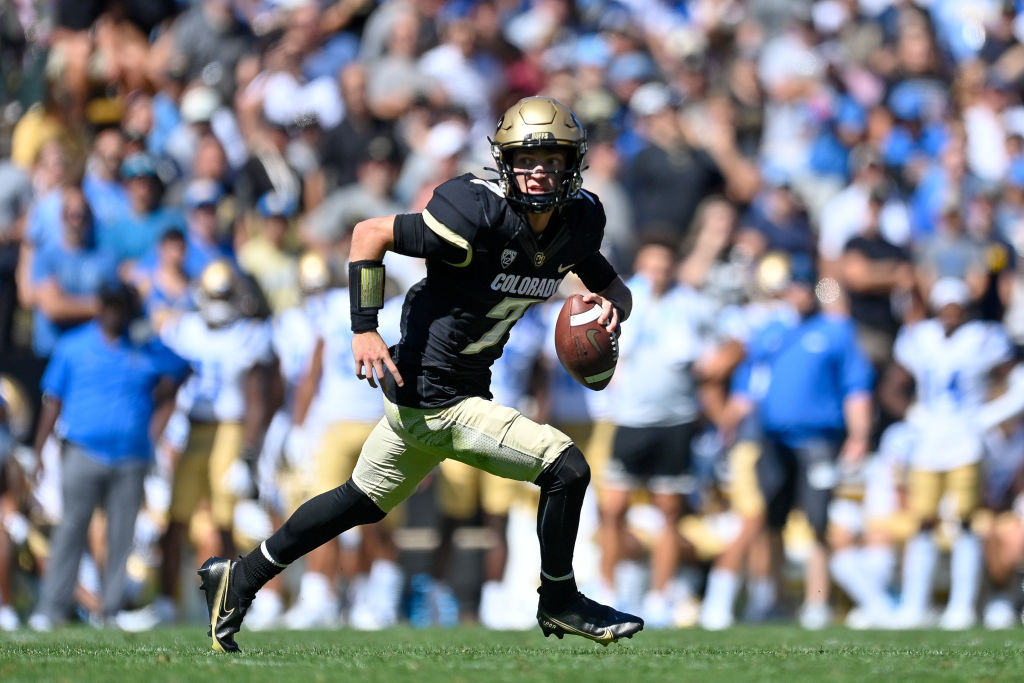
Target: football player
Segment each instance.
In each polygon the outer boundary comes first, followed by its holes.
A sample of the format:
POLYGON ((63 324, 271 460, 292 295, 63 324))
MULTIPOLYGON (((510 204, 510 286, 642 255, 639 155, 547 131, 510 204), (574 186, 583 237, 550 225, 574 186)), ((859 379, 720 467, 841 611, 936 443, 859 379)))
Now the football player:
POLYGON ((902 327, 894 348, 894 360, 878 395, 892 415, 906 413, 906 421, 917 430, 918 438, 910 458, 908 488, 909 507, 918 524, 918 532, 908 541, 904 550, 902 592, 896 624, 910 629, 928 624, 933 579, 939 550, 933 535, 939 518, 939 502, 945 495, 950 498, 961 530, 953 542, 951 557, 950 596, 938 626, 952 631, 972 627, 977 619, 975 609, 982 573, 982 543, 969 524, 980 503, 980 463, 983 452, 982 432, 976 420, 995 381, 1004 379, 1012 368, 1012 349, 1002 325, 968 319, 966 309, 970 296, 965 281, 954 278, 941 278, 930 288, 929 301, 934 317, 902 327), (913 403, 907 411, 908 397, 913 397, 913 403))
POLYGON ((646 490, 663 521, 662 529, 650 550, 650 588, 643 600, 641 613, 652 627, 670 626, 676 597, 672 581, 681 562, 692 558, 692 549, 677 530, 685 508, 685 497, 694 492, 690 449, 701 413, 701 359, 713 349, 711 302, 692 289, 677 284, 674 277, 678 260, 673 241, 651 236, 639 247, 635 260, 635 273, 628 284, 636 294, 633 321, 620 338, 620 372, 610 387, 618 407, 612 457, 606 469, 601 497, 601 573, 606 586, 614 585, 616 567, 624 557, 626 545, 626 517, 635 491, 646 490), (657 366, 661 370, 653 374, 648 370, 657 366))
POLYGON ((613 334, 632 308, 629 290, 599 250, 605 219, 599 199, 580 188, 586 136, 574 114, 557 100, 530 96, 511 106, 500 119, 491 145, 500 178, 488 181, 466 174, 440 185, 422 213, 372 218, 355 225, 349 263, 354 366, 357 376, 383 388, 385 416, 368 436, 350 481, 303 504, 278 531, 238 562, 213 556, 199 570, 209 609, 213 649, 237 651, 234 636, 257 589, 290 563, 353 526, 377 522, 414 491, 417 485, 440 461, 451 457, 506 478, 535 482, 541 491, 537 528, 541 552, 538 622, 545 635, 577 635, 606 644, 641 631, 644 621, 587 599, 577 590, 572 563, 581 507, 591 473, 582 453, 565 434, 489 400, 490 368, 507 341, 509 329, 531 306, 550 297, 570 270, 577 274, 590 290, 583 300, 602 307, 599 322, 613 334), (384 255, 389 251, 426 259, 428 275, 405 296, 401 341, 389 349, 377 331, 377 315, 384 302, 384 255))
POLYGON ((239 275, 227 261, 214 261, 201 272, 197 297, 200 310, 188 312, 160 333, 165 344, 191 364, 192 374, 178 393, 177 407, 189 418, 187 443, 174 469, 168 525, 162 543, 163 565, 160 580, 160 594, 146 612, 123 617, 120 623, 125 630, 143 630, 174 619, 176 615, 175 596, 181 561, 181 553, 190 521, 203 501, 207 501, 221 552, 232 554, 235 505, 241 499, 254 497, 255 472, 264 426, 269 373, 274 363, 269 327, 265 320, 242 317, 240 305, 244 295, 239 275))

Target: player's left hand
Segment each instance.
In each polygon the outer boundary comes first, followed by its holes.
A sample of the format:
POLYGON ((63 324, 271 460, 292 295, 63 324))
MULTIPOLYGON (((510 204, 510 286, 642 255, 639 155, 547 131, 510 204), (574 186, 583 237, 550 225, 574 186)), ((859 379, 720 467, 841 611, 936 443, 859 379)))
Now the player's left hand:
POLYGON ((611 300, 592 292, 588 292, 582 295, 583 302, 597 304, 602 307, 602 314, 598 319, 598 323, 605 327, 609 333, 617 334, 620 318, 618 309, 611 300))
POLYGON ((252 473, 248 465, 240 460, 235 460, 224 473, 221 483, 230 494, 242 499, 255 498, 258 494, 252 473))
POLYGON ((366 379, 373 388, 377 388, 383 381, 385 367, 389 371, 399 387, 404 386, 404 381, 389 353, 387 345, 376 330, 371 330, 354 334, 352 344, 356 375, 360 379, 366 379))
POLYGON ((868 438, 856 437, 851 436, 847 438, 843 444, 840 452, 840 456, 843 462, 847 464, 854 464, 862 461, 868 452, 869 448, 868 438))

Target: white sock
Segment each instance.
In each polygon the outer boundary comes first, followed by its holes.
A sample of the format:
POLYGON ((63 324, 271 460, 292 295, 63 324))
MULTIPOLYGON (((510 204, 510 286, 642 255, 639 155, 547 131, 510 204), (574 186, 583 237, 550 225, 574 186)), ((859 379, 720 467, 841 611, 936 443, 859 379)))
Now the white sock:
POLYGON ((901 589, 902 593, 901 608, 917 614, 923 613, 930 606, 932 590, 932 582, 938 558, 938 550, 931 532, 920 532, 907 542, 904 554, 904 563, 901 589))
POLYGON ((753 612, 759 614, 764 614, 768 612, 775 606, 777 597, 776 583, 771 577, 759 576, 749 576, 747 582, 746 590, 748 603, 747 608, 748 612, 753 612))
POLYGON ((645 566, 638 562, 631 560, 621 560, 615 568, 615 583, 617 591, 617 601, 627 610, 635 609, 640 605, 647 590, 649 571, 645 566))
POLYGON ((860 548, 843 548, 831 556, 829 564, 831 574, 837 583, 857 605, 869 609, 877 599, 872 578, 869 573, 865 570, 863 552, 860 548))
POLYGON ((889 593, 897 560, 895 547, 887 546, 873 545, 860 549, 860 569, 868 577, 871 594, 869 606, 888 609, 892 607, 892 600, 889 593))
POLYGON ((299 593, 299 601, 305 603, 314 605, 323 603, 335 599, 328 577, 323 573, 306 571, 301 577, 299 593))
POLYGON ((703 603, 706 610, 721 611, 732 613, 733 606, 739 587, 739 576, 730 570, 715 568, 709 574, 703 603))
POLYGON ((962 611, 974 611, 980 585, 980 578, 982 567, 982 549, 980 539, 974 534, 968 531, 962 531, 953 545, 951 556, 951 587, 948 605, 951 610, 962 611))
POLYGON ((404 581, 404 576, 399 565, 393 561, 381 559, 375 559, 371 566, 367 583, 368 592, 375 596, 375 600, 380 600, 382 608, 390 609, 396 608, 400 600, 404 581))
POLYGON ((877 590, 887 592, 892 581, 897 559, 895 549, 890 546, 873 545, 862 548, 861 554, 862 569, 871 579, 877 590))

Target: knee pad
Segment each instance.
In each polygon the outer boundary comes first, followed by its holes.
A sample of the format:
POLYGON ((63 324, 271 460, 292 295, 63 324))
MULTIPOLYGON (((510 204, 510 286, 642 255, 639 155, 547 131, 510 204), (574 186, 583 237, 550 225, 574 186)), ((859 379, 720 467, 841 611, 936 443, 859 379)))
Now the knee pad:
POLYGON ((552 493, 564 490, 585 489, 589 484, 591 475, 589 466, 583 454, 575 445, 571 445, 558 458, 542 471, 535 482, 544 492, 552 493))

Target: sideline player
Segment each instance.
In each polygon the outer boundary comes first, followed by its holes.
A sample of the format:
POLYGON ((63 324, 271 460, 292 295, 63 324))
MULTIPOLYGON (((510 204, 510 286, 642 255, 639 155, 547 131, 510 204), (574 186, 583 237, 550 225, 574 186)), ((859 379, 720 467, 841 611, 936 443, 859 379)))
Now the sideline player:
POLYGON ((438 187, 423 213, 373 218, 355 226, 349 265, 355 371, 372 385, 383 384, 386 413, 365 444, 350 481, 306 502, 269 538, 237 562, 212 556, 199 571, 208 602, 213 650, 238 651, 234 637, 257 590, 289 564, 349 528, 378 521, 413 492, 416 486, 442 459, 454 458, 503 477, 535 482, 541 489, 537 527, 541 553, 538 621, 545 635, 577 635, 606 644, 641 631, 644 621, 588 599, 577 590, 572 563, 582 503, 591 473, 583 454, 568 437, 552 427, 533 422, 515 410, 489 401, 490 368, 507 341, 509 329, 530 306, 551 297, 568 271, 576 273, 590 290, 583 300, 603 307, 599 321, 613 333, 632 308, 629 290, 599 250, 606 216, 596 196, 581 190, 581 168, 586 149, 585 133, 572 111, 549 97, 528 97, 512 105, 500 119, 491 146, 501 177, 488 181, 464 174, 438 187), (390 350, 377 332, 377 314, 383 303, 385 252, 426 258, 428 276, 408 292, 403 311, 403 336, 390 350))

